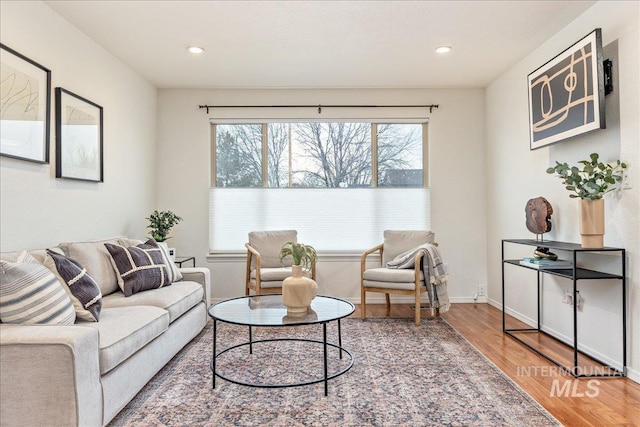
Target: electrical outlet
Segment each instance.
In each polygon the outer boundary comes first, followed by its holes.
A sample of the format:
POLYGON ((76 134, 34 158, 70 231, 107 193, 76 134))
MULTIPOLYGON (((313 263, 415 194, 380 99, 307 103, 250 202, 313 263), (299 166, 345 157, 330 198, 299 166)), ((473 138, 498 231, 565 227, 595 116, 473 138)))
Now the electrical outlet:
POLYGON ((486 296, 486 289, 484 285, 479 285, 478 288, 478 296, 486 296))
POLYGON ((563 303, 572 305, 573 303, 573 295, 572 291, 568 290, 565 290, 562 301, 563 303))
POLYGON ((632 189, 632 186, 629 177, 629 172, 630 171, 626 170, 622 172, 622 176, 621 189, 625 190, 632 189))

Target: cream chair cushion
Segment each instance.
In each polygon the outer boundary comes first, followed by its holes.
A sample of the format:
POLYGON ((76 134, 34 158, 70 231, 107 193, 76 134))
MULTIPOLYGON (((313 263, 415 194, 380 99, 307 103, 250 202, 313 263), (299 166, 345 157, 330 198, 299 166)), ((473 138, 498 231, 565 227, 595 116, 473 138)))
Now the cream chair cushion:
MULTIPOLYGON (((381 282, 408 282, 415 283, 415 269, 400 269, 378 268, 373 268, 365 271, 363 275, 365 280, 381 282)), ((422 270, 420 273, 420 280, 423 281, 424 277, 422 270)))
MULTIPOLYGON (((279 254, 283 245, 288 242, 297 242, 297 230, 278 230, 276 231, 268 231, 250 232, 248 236, 250 245, 260 254, 261 260, 261 268, 276 268, 283 267, 283 263, 280 262, 279 254)), ((290 257, 284 261, 284 266, 292 266, 292 261, 290 257)), ((255 269, 255 260, 252 258, 252 269, 255 269)))
MULTIPOLYGON (((292 276, 292 272, 291 268, 281 267, 276 268, 261 268, 260 274, 260 278, 262 282, 269 281, 281 281, 288 277, 292 276)), ((256 279, 256 272, 257 271, 253 270, 250 275, 251 279, 256 279)))
POLYGON ((391 261, 397 256, 421 245, 427 243, 433 243, 435 240, 435 235, 432 231, 416 230, 384 230, 384 240, 382 266, 386 266, 387 262, 391 261))

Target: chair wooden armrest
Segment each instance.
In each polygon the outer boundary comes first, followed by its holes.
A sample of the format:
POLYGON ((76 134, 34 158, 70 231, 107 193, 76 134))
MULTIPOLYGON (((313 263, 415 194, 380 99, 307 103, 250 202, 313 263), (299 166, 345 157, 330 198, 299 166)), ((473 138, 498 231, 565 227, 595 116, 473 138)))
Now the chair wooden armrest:
POLYGON ((245 294, 249 296, 249 286, 251 270, 251 265, 252 257, 255 256, 256 260, 255 266, 257 274, 256 275, 256 288, 259 294, 260 286, 260 276, 259 272, 261 267, 261 258, 259 252, 248 243, 245 243, 245 247, 247 248, 246 273, 245 294))
POLYGON ((363 252, 361 256, 361 276, 363 275, 365 270, 366 270, 366 263, 367 257, 375 252, 379 251, 379 253, 382 260, 383 245, 382 243, 380 244, 375 246, 363 252))
POLYGON ((248 243, 245 243, 245 247, 247 248, 247 258, 248 268, 250 272, 251 259, 252 255, 256 257, 256 269, 260 269, 260 263, 261 257, 258 251, 254 248, 248 243))

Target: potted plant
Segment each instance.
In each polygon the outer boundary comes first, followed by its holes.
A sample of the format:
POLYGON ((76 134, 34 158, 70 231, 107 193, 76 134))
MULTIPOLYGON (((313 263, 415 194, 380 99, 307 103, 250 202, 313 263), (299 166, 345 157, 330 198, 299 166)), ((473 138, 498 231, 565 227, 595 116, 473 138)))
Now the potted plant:
POLYGON ((145 218, 149 221, 149 225, 146 227, 151 229, 151 237, 158 242, 164 242, 171 237, 168 237, 172 227, 182 221, 182 218, 170 211, 159 211, 155 210, 149 217, 145 218))
POLYGON ((292 276, 284 279, 282 286, 282 295, 283 303, 287 308, 287 314, 290 316, 302 316, 306 315, 311 302, 317 294, 317 283, 310 278, 303 275, 302 270, 310 271, 313 268, 317 259, 317 253, 313 246, 295 242, 287 242, 282 247, 279 255, 281 263, 289 256, 293 258, 292 276))
POLYGON ((313 265, 317 260, 317 253, 313 246, 302 244, 304 243, 291 242, 287 242, 281 249, 279 257, 281 262, 290 255, 293 259, 293 266, 300 266, 305 270, 309 271, 313 265))
POLYGON ((546 173, 557 175, 570 193, 569 198, 580 198, 580 227, 582 238, 582 246, 586 248, 603 248, 604 222, 604 203, 603 196, 617 188, 616 184, 623 180, 622 174, 627 165, 618 159, 614 165, 600 161, 598 153, 592 153, 589 160, 577 161, 580 166, 570 166, 566 163, 561 163, 556 161, 556 165, 547 169, 546 173))

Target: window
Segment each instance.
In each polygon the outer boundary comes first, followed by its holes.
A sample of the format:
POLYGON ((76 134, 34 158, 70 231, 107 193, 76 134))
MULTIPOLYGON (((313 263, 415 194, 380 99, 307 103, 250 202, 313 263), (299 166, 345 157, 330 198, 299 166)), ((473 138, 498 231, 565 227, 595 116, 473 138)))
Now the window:
POLYGON ((393 187, 425 187, 425 144, 423 144, 423 131, 426 124, 375 124, 364 122, 306 122, 284 123, 277 122, 261 124, 214 124, 214 153, 215 187, 261 187, 332 188, 393 187))
POLYGON ((210 191, 210 252, 243 252, 248 232, 256 230, 297 229, 300 240, 315 247, 320 252, 332 251, 357 253, 382 241, 382 231, 386 229, 430 229, 429 191, 426 187, 427 165, 426 123, 316 122, 269 122, 271 123, 212 124, 212 187, 210 191))

